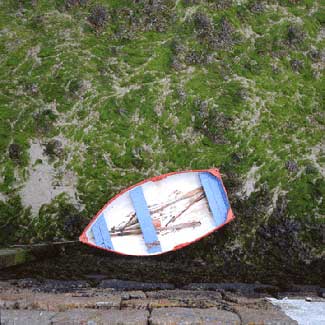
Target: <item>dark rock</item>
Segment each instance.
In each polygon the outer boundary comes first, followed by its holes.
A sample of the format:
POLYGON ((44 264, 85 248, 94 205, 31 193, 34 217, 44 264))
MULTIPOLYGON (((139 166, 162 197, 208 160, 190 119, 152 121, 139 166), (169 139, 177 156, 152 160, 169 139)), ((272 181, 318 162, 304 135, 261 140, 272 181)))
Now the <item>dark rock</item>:
POLYGON ((123 117, 127 116, 128 112, 126 108, 117 108, 116 111, 120 116, 125 116, 123 117))
POLYGON ((179 71, 183 69, 183 65, 179 58, 175 57, 172 58, 171 66, 174 70, 179 71))
POLYGON ((85 277, 86 278, 92 281, 100 281, 106 279, 107 277, 106 275, 98 274, 89 274, 85 275, 85 277))
POLYGON ((228 292, 239 293, 246 296, 255 297, 265 293, 272 294, 279 291, 279 288, 271 285, 257 284, 235 283, 191 283, 191 284, 184 286, 183 289, 188 290, 210 290, 215 291, 228 292))
POLYGON ((256 293, 262 295, 260 296, 270 295, 274 297, 276 297, 278 294, 280 289, 278 288, 280 287, 269 285, 257 285, 254 290, 255 292, 256 293))
POLYGON ((320 288, 320 286, 314 285, 299 285, 293 284, 287 287, 286 289, 285 287, 286 291, 282 291, 278 293, 278 297, 276 298, 293 297, 300 297, 305 296, 314 297, 318 295, 320 288))
POLYGON ((198 115, 199 113, 199 117, 204 118, 208 118, 209 116, 209 108, 208 101, 204 100, 203 101, 199 100, 196 100, 196 105, 198 106, 199 110, 198 115))
MULTIPOLYGON (((199 12, 194 15, 194 20, 195 28, 197 32, 197 35, 200 41, 206 43, 210 49, 214 50, 225 49, 230 48, 235 42, 234 37, 234 28, 227 19, 228 18, 223 17, 220 22, 218 28, 216 29, 213 24, 209 17, 205 13, 199 12)), ((204 60, 207 61, 207 59, 204 60)))
POLYGON ((176 39, 175 41, 174 39, 171 45, 172 52, 176 55, 178 55, 182 54, 186 51, 186 47, 184 45, 181 41, 176 39))
POLYGON ((299 221, 288 217, 287 205, 287 201, 285 198, 279 197, 275 208, 272 215, 268 219, 267 223, 261 225, 257 228, 255 240, 251 245, 252 249, 251 255, 258 253, 261 257, 259 261, 265 265, 281 265, 281 268, 277 269, 277 272, 279 280, 277 284, 282 290, 287 291, 290 287, 290 282, 288 280, 291 274, 297 272, 298 269, 300 274, 304 274, 311 268, 312 252, 309 246, 299 236, 307 226, 299 221))
POLYGON ((195 64, 199 64, 206 63, 207 61, 207 57, 204 53, 197 51, 191 51, 185 55, 185 60, 186 64, 190 65, 195 64))
POLYGON ((303 62, 295 59, 291 61, 291 66, 293 71, 298 72, 300 72, 302 70, 303 66, 303 62))
POLYGON ((201 1, 202 0, 183 0, 184 4, 187 6, 191 6, 199 4, 201 1))
POLYGON ((184 89, 180 88, 178 88, 177 91, 177 93, 181 101, 184 101, 186 99, 187 95, 184 89))
POLYGON ((38 94, 39 90, 39 88, 37 84, 33 83, 32 84, 28 84, 24 87, 25 91, 29 93, 30 95, 34 95, 33 96, 38 94))
POLYGON ((224 136, 224 130, 228 128, 232 120, 231 117, 226 116, 223 112, 220 112, 213 108, 208 107, 208 102, 198 99, 195 101, 196 115, 197 119, 195 121, 195 126, 212 141, 219 144, 223 144, 227 143, 227 142, 224 136))
POLYGON ((214 27, 211 20, 210 19, 205 13, 201 12, 196 12, 194 15, 193 19, 194 21, 195 27, 199 35, 199 37, 203 37, 203 38, 208 36, 214 31, 214 27))
POLYGON ((230 8, 233 4, 233 0, 215 0, 214 3, 214 7, 217 9, 222 10, 230 8))
POLYGON ((11 283, 15 284, 17 287, 22 288, 30 288, 35 287, 40 285, 42 283, 39 280, 31 278, 26 278, 24 279, 15 280, 17 281, 11 283))
POLYGON ((128 292, 123 292, 121 296, 122 300, 139 299, 145 299, 147 298, 145 293, 142 291, 126 291, 128 292))
POLYGON ((13 143, 9 145, 9 158, 13 160, 14 161, 19 162, 21 160, 22 156, 22 148, 19 144, 13 143))
POLYGON ((318 291, 318 295, 323 298, 325 298, 325 288, 320 288, 318 291))
POLYGON ((178 39, 172 41, 171 48, 173 54, 171 62, 171 67, 176 70, 178 71, 183 69, 183 64, 184 56, 186 52, 186 48, 178 39))
POLYGON ((298 166, 296 162, 292 160, 288 160, 285 165, 286 169, 290 172, 297 172, 298 170, 298 166))
POLYGON ((236 92, 235 96, 239 98, 241 100, 246 100, 248 97, 248 93, 246 89, 242 88, 241 88, 236 92))
POLYGON ((38 93, 39 89, 37 85, 36 84, 32 84, 30 88, 31 95, 32 94, 34 95, 38 93))
POLYGON ((239 163, 242 159, 243 158, 241 154, 235 152, 235 154, 234 152, 231 156, 232 160, 236 163, 239 163))
POLYGON ((143 154, 144 151, 142 147, 136 147, 132 149, 132 156, 131 161, 134 166, 138 168, 142 168, 144 163, 143 154))
POLYGON ((277 201, 273 212, 273 216, 276 218, 282 218, 286 216, 287 206, 288 203, 286 197, 284 196, 280 196, 277 201))
POLYGON ((317 49, 311 49, 308 54, 309 54, 309 56, 313 62, 316 62, 320 60, 321 56, 320 50, 319 52, 317 49))
POLYGON ((32 287, 34 292, 58 293, 66 293, 76 291, 85 288, 89 288, 90 286, 87 281, 81 280, 45 280, 41 283, 33 283, 32 287))
POLYGON ((287 38, 289 42, 289 44, 293 46, 297 46, 301 44, 305 38, 305 34, 301 27, 297 25, 292 25, 288 27, 287 34, 287 38))
POLYGON ((111 288, 117 290, 127 290, 131 291, 138 290, 144 291, 153 290, 167 290, 174 289, 174 285, 173 284, 165 283, 155 283, 143 282, 129 281, 114 279, 110 279, 112 280, 104 280, 100 282, 99 287, 102 288, 111 288))
POLYGON ((67 9, 71 9, 72 7, 79 6, 83 6, 87 4, 88 0, 65 0, 65 6, 67 9))
POLYGON ((216 283, 191 283, 189 284, 184 286, 183 289, 186 290, 208 290, 215 291, 220 289, 224 289, 224 284, 216 283))
POLYGON ((167 0, 153 0, 151 1, 146 1, 143 10, 143 18, 144 16, 143 22, 145 26, 145 30, 152 31, 163 32, 167 30, 168 26, 171 21, 172 17, 172 11, 173 3, 167 0))
POLYGON ((257 1, 250 6, 250 11, 254 13, 260 13, 264 12, 265 8, 264 4, 259 0, 257 1))
MULTIPOLYGON (((299 247, 300 246, 299 241, 297 241, 297 235, 300 228, 300 226, 298 222, 294 220, 287 219, 287 218, 278 221, 280 222, 273 224, 269 224, 260 226, 257 231, 258 235, 259 235, 265 239, 270 239, 277 238, 274 244, 282 249, 284 249, 286 246, 285 236, 291 237, 291 241, 296 241, 299 247)), ((288 251, 295 249, 297 247, 291 247, 288 251)))
POLYGON ((106 25, 108 18, 108 13, 105 7, 104 7, 100 5, 96 5, 92 10, 90 16, 89 14, 88 20, 91 24, 97 28, 102 28, 106 25))
POLYGON ((228 20, 224 17, 223 17, 220 22, 218 30, 217 35, 209 39, 209 44, 211 48, 215 50, 220 49, 225 49, 229 48, 234 44, 233 33, 234 33, 234 29, 228 20))
POLYGON ((68 234, 69 234, 69 238, 77 238, 77 236, 81 233, 87 222, 78 214, 68 214, 65 220, 64 221, 63 227, 63 231, 68 234))
POLYGON ((54 139, 52 140, 51 140, 46 144, 44 152, 49 156, 55 156, 59 157, 62 156, 63 152, 62 143, 60 140, 54 139))

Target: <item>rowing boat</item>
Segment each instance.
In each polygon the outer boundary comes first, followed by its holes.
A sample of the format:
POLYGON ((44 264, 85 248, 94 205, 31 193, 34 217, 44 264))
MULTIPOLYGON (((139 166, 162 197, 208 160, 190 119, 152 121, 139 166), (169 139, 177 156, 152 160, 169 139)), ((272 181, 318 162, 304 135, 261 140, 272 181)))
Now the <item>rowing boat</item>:
POLYGON ((234 219, 224 186, 218 169, 209 169, 205 170, 194 170, 170 173, 158 176, 145 180, 126 189, 114 197, 98 212, 85 229, 78 240, 91 246, 121 254, 142 256, 149 255, 156 255, 179 249, 199 240, 217 230, 234 219))

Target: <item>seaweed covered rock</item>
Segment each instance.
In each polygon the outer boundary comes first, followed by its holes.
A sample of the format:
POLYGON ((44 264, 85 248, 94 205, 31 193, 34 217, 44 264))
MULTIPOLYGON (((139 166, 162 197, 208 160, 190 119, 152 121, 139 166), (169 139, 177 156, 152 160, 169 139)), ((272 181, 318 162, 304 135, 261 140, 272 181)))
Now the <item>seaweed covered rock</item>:
POLYGON ((38 220, 33 220, 32 228, 35 229, 35 240, 40 241, 48 241, 68 239, 75 239, 79 235, 86 224, 83 216, 76 208, 73 204, 67 202, 66 196, 63 194, 58 196, 49 204, 45 204, 41 207, 38 220))
POLYGON ((210 36, 214 31, 214 27, 212 22, 210 18, 205 13, 201 12, 197 12, 194 16, 193 18, 195 26, 196 29, 200 38, 206 38, 210 36))
POLYGON ((91 11, 90 15, 88 17, 88 21, 96 28, 102 28, 106 25, 108 18, 108 13, 106 8, 100 5, 96 5, 91 11))
POLYGON ((87 4, 88 0, 65 0, 65 7, 68 9, 70 9, 76 6, 83 6, 87 4))
POLYGON ((324 134, 323 85, 325 63, 323 12, 316 1, 139 0, 123 1, 62 0, 58 1, 0 1, 1 74, 0 119, 0 240, 9 244, 49 241, 64 239, 76 240, 85 223, 112 197, 123 189, 144 179, 167 172, 215 167, 220 168, 236 219, 224 228, 201 241, 177 252, 148 260, 108 255, 84 248, 84 255, 63 256, 66 274, 100 271, 135 280, 141 275, 149 280, 183 282, 228 280, 247 281, 320 282, 324 272, 324 176, 322 139, 324 134))
POLYGON ((252 12, 256 14, 256 13, 260 13, 264 11, 265 10, 265 6, 262 1, 258 0, 256 1, 255 1, 251 4, 250 9, 252 12))
POLYGON ((14 161, 19 162, 21 160, 22 154, 22 149, 20 145, 15 143, 13 143, 9 146, 8 155, 9 153, 9 158, 13 160, 14 161))
POLYGON ((48 156, 54 157, 52 156, 56 156, 58 157, 62 156, 63 152, 62 143, 60 140, 54 139, 46 143, 44 151, 48 156))
POLYGON ((290 25, 287 30, 287 37, 288 41, 291 46, 298 46, 302 43, 306 36, 306 35, 301 26, 297 25, 290 25))

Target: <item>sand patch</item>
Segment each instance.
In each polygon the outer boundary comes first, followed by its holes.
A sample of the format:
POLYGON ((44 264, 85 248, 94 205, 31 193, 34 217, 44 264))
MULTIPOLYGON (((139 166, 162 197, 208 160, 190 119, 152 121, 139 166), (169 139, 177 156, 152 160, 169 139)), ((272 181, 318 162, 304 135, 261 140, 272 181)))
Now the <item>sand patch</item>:
POLYGON ((56 196, 62 193, 66 193, 70 198, 72 203, 79 207, 81 206, 77 200, 77 192, 76 190, 77 178, 73 171, 67 170, 63 167, 54 167, 49 163, 48 158, 44 153, 44 147, 39 140, 34 140, 29 149, 30 160, 29 169, 29 177, 23 186, 20 192, 22 202, 24 206, 31 206, 32 212, 33 214, 37 214, 42 205, 50 203, 56 196))
POLYGON ((7 196, 2 193, 0 193, 0 201, 6 202, 7 198, 7 196))
POLYGON ((254 164, 248 172, 245 180, 243 183, 242 189, 237 194, 241 195, 239 196, 244 196, 249 197, 256 189, 256 184, 260 178, 260 175, 257 173, 258 171, 263 165, 259 166, 257 166, 254 164))

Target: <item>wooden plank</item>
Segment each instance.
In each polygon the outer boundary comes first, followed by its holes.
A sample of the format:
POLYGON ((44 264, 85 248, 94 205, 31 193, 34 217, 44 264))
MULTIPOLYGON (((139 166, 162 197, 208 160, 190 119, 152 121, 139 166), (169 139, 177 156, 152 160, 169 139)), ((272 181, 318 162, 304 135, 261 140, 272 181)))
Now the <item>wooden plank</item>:
POLYGON ((224 202, 216 177, 207 172, 199 173, 200 180, 207 198, 210 209, 213 217, 217 226, 218 226, 225 222, 227 214, 228 209, 224 203, 224 202))
POLYGON ((95 241, 97 246, 100 246, 109 249, 113 249, 113 245, 111 240, 110 233, 108 230, 108 226, 105 219, 104 214, 101 214, 98 218, 95 223, 92 227, 92 230, 94 235, 95 241))
POLYGON ((79 245, 78 241, 64 241, 60 242, 41 243, 30 245, 13 245, 7 248, 0 248, 0 269, 1 269, 26 263, 30 263, 36 260, 53 257, 59 255, 62 251, 62 247, 66 247, 72 245, 79 245))
POLYGON ((21 264, 27 262, 34 260, 34 258, 31 254, 31 253, 30 249, 17 248, 15 249, 7 248, 5 249, 1 249, 0 252, 0 269, 21 264))
POLYGON ((153 225, 151 216, 144 196, 141 186, 139 186, 130 191, 130 195, 136 214, 138 221, 139 221, 145 243, 147 247, 149 253, 156 253, 161 251, 160 243, 158 239, 154 225, 153 225))

